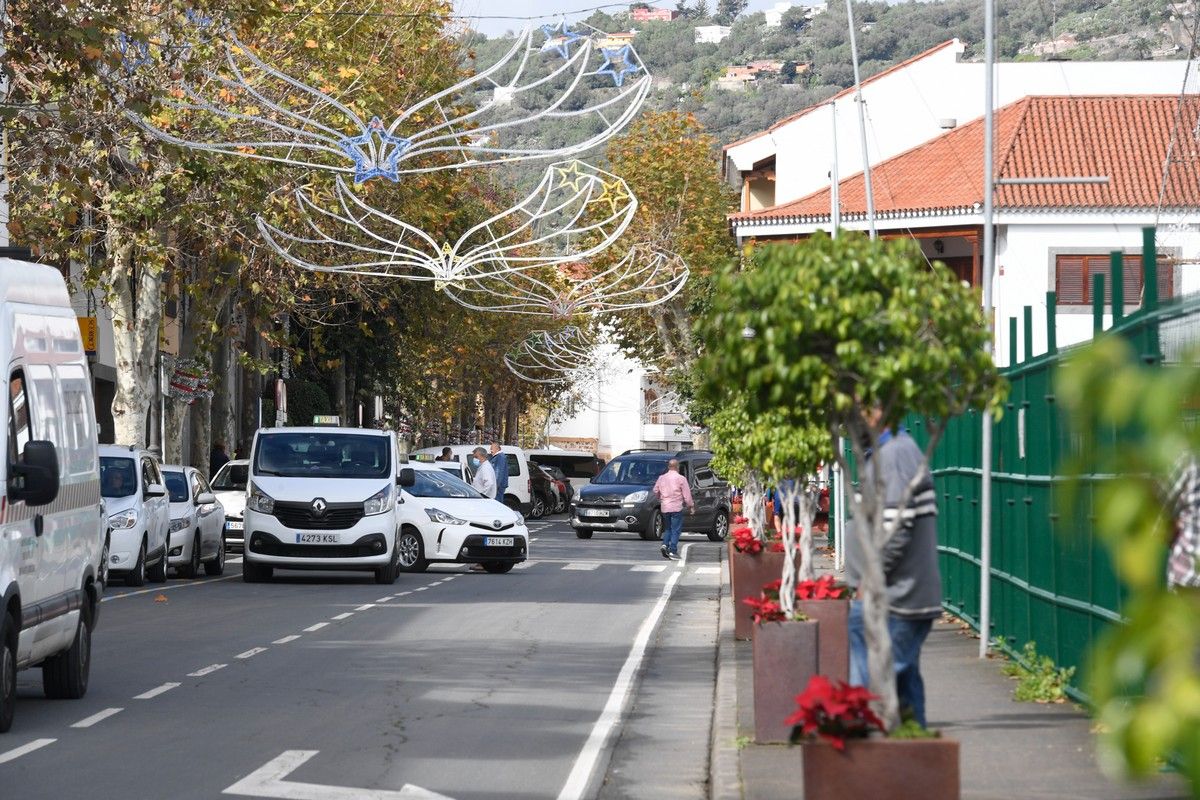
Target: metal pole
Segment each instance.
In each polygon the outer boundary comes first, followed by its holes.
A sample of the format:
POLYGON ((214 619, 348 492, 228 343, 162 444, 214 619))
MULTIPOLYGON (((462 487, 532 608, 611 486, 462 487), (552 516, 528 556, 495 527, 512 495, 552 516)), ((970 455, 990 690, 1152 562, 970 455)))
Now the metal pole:
MULTIPOLYGON (((995 34, 994 30, 995 0, 984 0, 985 77, 984 164, 983 301, 985 319, 992 334, 985 346, 994 356, 994 314, 993 279, 995 263, 994 210, 994 135, 995 121, 994 106, 995 34)), ((991 411, 986 411, 982 416, 981 447, 980 535, 980 565, 979 658, 987 658, 991 625, 990 575, 991 570, 992 443, 993 423, 991 411)))
POLYGON ((860 141, 863 169, 867 217, 870 238, 875 239, 877 234, 876 230, 874 198, 865 124, 865 113, 861 90, 861 80, 857 47, 856 29, 852 7, 853 0, 847 0, 846 4, 849 30, 849 35, 855 84, 855 101, 857 109, 860 133, 860 141))
POLYGON ((838 136, 836 110, 836 104, 831 102, 829 106, 831 110, 832 132, 832 156, 830 193, 831 209, 831 236, 835 239, 841 223, 840 212, 840 194, 837 140, 838 136))

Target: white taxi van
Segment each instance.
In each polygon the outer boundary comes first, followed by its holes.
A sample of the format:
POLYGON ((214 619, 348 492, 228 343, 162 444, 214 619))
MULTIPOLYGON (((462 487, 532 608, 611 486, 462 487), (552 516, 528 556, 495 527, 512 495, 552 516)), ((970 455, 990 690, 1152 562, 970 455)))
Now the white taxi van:
POLYGON ((105 574, 106 532, 101 503, 96 430, 89 375, 78 326, 63 277, 51 267, 0 258, 0 358, 7 382, 0 435, 5 456, 0 462, 3 494, 0 498, 0 733, 9 729, 15 716, 16 670, 41 666, 44 692, 50 698, 81 698, 87 691, 90 668, 91 634, 97 620, 105 574))

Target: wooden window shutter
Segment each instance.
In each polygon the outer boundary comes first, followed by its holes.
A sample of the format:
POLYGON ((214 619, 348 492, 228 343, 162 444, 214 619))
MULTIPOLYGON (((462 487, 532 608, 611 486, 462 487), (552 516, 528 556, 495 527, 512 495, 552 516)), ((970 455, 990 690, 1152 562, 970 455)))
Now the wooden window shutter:
POLYGON ((1062 305, 1080 305, 1086 303, 1086 269, 1085 258, 1081 256, 1059 255, 1056 259, 1056 282, 1057 304, 1062 305))

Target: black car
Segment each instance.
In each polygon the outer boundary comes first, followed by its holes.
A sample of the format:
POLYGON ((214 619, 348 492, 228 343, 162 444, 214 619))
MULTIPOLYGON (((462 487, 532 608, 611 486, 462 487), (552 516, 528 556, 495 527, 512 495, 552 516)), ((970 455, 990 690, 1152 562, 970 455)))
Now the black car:
POLYGON ((648 450, 630 450, 615 458, 586 486, 581 488, 570 509, 570 520, 578 538, 589 539, 596 530, 637 532, 644 540, 661 540, 664 526, 659 501, 653 490, 656 480, 666 471, 669 459, 679 459, 681 475, 688 479, 695 506, 695 514, 684 514, 683 527, 684 532, 703 532, 713 541, 724 540, 729 530, 730 510, 729 485, 711 470, 712 452, 704 450, 666 451, 648 450))

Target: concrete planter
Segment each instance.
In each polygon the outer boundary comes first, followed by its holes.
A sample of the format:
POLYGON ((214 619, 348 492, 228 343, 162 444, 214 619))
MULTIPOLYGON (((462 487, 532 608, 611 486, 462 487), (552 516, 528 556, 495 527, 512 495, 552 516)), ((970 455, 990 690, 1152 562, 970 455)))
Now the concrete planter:
POLYGON ((917 795, 924 800, 956 800, 960 797, 959 742, 946 739, 896 740, 883 738, 847 740, 843 753, 822 741, 807 742, 802 746, 804 794, 805 800, 846 800, 850 798, 870 798, 874 800, 907 800, 917 795))
POLYGON ((818 673, 833 680, 848 681, 849 659, 848 626, 849 598, 835 600, 815 600, 797 601, 797 610, 818 623, 819 627, 818 662, 818 673))
POLYGON ((784 560, 784 553, 769 552, 765 549, 757 554, 739 553, 730 542, 729 548, 730 572, 733 598, 735 623, 735 639, 748 640, 752 638, 752 612, 742 601, 747 598, 758 598, 764 585, 781 577, 784 560))
POLYGON ((754 627, 753 642, 753 688, 755 731, 755 741, 759 743, 784 743, 789 741, 792 727, 784 722, 795 710, 795 697, 804 690, 812 677, 817 674, 818 652, 818 623, 811 621, 768 622, 754 627))

